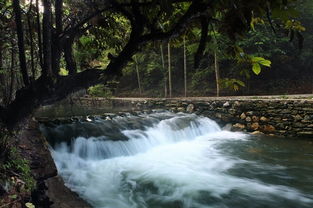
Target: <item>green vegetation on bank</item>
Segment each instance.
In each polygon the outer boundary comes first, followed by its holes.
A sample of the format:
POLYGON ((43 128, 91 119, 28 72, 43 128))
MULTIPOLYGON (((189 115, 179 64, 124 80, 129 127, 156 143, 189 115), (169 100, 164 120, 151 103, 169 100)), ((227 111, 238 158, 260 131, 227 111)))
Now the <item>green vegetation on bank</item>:
MULTIPOLYGON (((16 203, 22 203, 27 202, 30 198, 31 192, 36 188, 36 182, 32 176, 30 167, 29 163, 20 153, 17 148, 12 142, 13 135, 1 127, 0 138, 0 175, 0 205, 5 207, 9 207, 16 203)), ((30 206, 33 204, 29 203, 26 205, 30 206)))

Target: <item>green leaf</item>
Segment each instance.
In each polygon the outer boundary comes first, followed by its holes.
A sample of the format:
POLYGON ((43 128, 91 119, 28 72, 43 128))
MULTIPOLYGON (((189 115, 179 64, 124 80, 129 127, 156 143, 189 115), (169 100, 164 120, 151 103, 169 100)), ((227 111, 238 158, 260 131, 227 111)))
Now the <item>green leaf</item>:
POLYGON ((9 198, 13 199, 17 199, 17 195, 15 193, 14 195, 10 195, 9 198))
POLYGON ((262 57, 252 57, 251 60, 253 65, 256 64, 257 64, 269 67, 271 66, 271 61, 266 59, 262 57))
POLYGON ((257 63, 261 61, 262 61, 266 60, 262 57, 253 57, 251 58, 252 62, 256 62, 257 63))
POLYGON ((261 61, 258 63, 264 66, 270 67, 271 65, 271 61, 269 60, 265 60, 261 61))
POLYGON ((35 208, 35 207, 32 203, 28 202, 24 205, 28 208, 35 208))
POLYGON ((245 83, 244 82, 240 80, 236 80, 236 82, 239 86, 244 87, 245 87, 245 83))
POLYGON ((255 62, 252 66, 252 71, 257 75, 259 75, 261 71, 261 67, 260 64, 256 63, 255 62))
POLYGON ((236 84, 234 84, 233 87, 234 90, 237 91, 239 90, 239 86, 236 84))

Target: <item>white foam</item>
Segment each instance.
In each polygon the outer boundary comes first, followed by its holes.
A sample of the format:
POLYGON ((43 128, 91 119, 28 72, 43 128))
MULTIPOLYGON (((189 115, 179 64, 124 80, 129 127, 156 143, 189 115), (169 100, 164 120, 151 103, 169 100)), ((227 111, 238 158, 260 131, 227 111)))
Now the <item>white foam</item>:
POLYGON ((280 196, 305 202, 312 203, 312 199, 308 198, 296 190, 283 186, 265 184, 259 181, 230 175, 227 171, 238 164, 250 162, 222 153, 218 146, 228 141, 244 141, 248 139, 246 134, 221 131, 215 122, 207 118, 184 115, 164 120, 143 130, 123 130, 123 134, 128 137, 129 141, 109 141, 98 138, 77 138, 73 143, 71 148, 62 143, 51 151, 60 174, 64 179, 67 185, 95 207, 100 208, 137 208, 150 207, 145 203, 150 200, 155 200, 161 202, 168 202, 181 201, 183 207, 212 207, 196 200, 204 191, 209 196, 220 198, 234 190, 239 190, 242 194, 270 200, 272 195, 280 196))

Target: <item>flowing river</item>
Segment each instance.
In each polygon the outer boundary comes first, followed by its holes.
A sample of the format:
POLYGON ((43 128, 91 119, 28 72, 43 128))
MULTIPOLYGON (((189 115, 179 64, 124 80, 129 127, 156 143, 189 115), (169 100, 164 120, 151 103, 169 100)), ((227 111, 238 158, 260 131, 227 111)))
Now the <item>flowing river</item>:
POLYGON ((51 144, 51 151, 59 172, 68 187, 79 194, 79 196, 96 208, 313 208, 313 147, 312 140, 288 139, 272 137, 251 136, 246 134, 224 131, 213 121, 207 118, 191 114, 163 112, 156 112, 149 114, 131 115, 109 119, 97 117, 89 121, 77 121, 67 124, 52 124, 40 127, 51 144))

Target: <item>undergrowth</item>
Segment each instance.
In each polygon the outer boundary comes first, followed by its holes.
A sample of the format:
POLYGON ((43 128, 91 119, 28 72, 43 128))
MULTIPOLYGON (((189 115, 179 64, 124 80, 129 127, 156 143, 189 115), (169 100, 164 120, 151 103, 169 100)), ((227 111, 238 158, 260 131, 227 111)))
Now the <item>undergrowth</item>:
POLYGON ((29 193, 36 187, 36 182, 31 175, 31 171, 28 160, 24 159, 19 152, 17 147, 12 144, 10 140, 13 136, 13 134, 4 129, 0 127, 0 186, 1 190, 6 192, 0 194, 0 205, 1 203, 1 194, 3 198, 4 196, 3 200, 8 201, 5 197, 6 195, 9 199, 9 201, 14 200, 12 201, 17 201, 20 199, 19 195, 22 194, 29 193))

